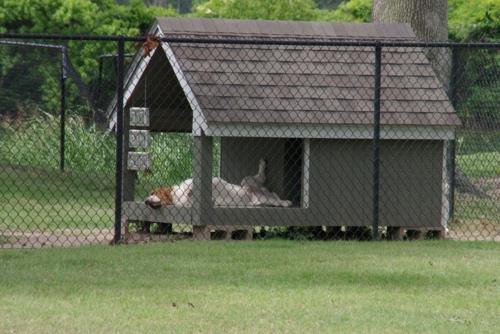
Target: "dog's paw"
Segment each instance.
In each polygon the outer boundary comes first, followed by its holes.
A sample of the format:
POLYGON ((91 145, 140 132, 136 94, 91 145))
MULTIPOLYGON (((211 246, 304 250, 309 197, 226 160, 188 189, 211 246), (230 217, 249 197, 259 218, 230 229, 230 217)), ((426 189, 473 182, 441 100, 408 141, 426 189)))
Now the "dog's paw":
POLYGON ((155 195, 150 195, 150 196, 146 198, 145 203, 147 205, 154 209, 157 209, 161 207, 161 201, 159 197, 155 195))
POLYGON ((292 202, 288 200, 284 200, 283 202, 282 200, 282 206, 285 207, 291 207, 293 203, 292 202))

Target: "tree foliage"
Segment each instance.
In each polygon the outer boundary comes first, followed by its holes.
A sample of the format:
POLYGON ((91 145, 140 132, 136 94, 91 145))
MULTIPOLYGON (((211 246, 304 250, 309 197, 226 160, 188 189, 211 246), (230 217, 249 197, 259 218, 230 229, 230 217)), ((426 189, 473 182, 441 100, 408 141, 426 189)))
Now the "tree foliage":
POLYGON ((318 17, 318 12, 314 1, 310 0, 276 0, 272 1, 266 0, 210 0, 195 7, 194 15, 199 17, 220 18, 251 19, 284 20, 316 20, 318 17))
MULTIPOLYGON (((497 0, 448 0, 448 23, 450 35, 450 39, 457 41, 468 40, 494 40, 498 41, 500 38, 500 2, 497 0)), ((335 10, 323 12, 320 18, 324 20, 354 22, 371 22, 371 16, 372 0, 344 0, 335 10)))
MULTIPOLYGON (((147 6, 140 0, 131 0, 128 5, 119 5, 113 0, 0 0, 0 31, 30 33, 127 35, 144 34, 156 16, 173 16, 178 14, 173 9, 147 6)), ((59 98, 58 65, 60 55, 54 51, 49 53, 37 48, 29 48, 0 46, 0 72, 2 76, 0 83, 0 114, 20 115, 37 108, 24 106, 34 104, 45 111, 56 112, 59 98)), ((71 62, 85 84, 89 84, 96 78, 98 70, 98 55, 116 52, 116 43, 97 43, 72 41, 67 44, 71 62)), ((76 100, 79 95, 74 86, 69 86, 68 102, 76 100)), ((132 46, 128 45, 129 51, 133 51, 132 46)))
POLYGON ((325 11, 322 16, 323 19, 329 21, 359 22, 370 22, 371 20, 372 0, 352 0, 348 1, 343 1, 335 10, 331 11, 325 11))
POLYGON ((500 40, 500 2, 496 0, 477 0, 473 1, 463 0, 449 0, 449 17, 448 21, 450 33, 450 38, 457 40, 500 40))
POLYGON ((52 33, 67 34, 110 34, 135 35, 141 33, 148 27, 155 16, 169 16, 176 15, 175 9, 145 6, 142 0, 131 0, 128 5, 119 5, 113 0, 0 0, 0 27, 3 31, 52 33))

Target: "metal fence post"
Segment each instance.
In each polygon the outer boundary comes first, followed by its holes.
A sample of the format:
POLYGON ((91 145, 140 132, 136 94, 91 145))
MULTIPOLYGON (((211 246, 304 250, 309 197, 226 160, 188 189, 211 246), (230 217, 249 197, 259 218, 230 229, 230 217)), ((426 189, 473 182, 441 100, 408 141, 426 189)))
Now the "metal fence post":
POLYGON ((453 220, 454 216, 455 194, 455 190, 456 184, 455 186, 456 170, 456 149, 455 140, 450 140, 449 143, 449 180, 450 187, 449 200, 449 219, 453 220))
MULTIPOLYGON (((448 202, 449 200, 449 211, 448 216, 450 220, 453 220, 454 213, 455 199, 455 191, 456 183, 455 185, 456 171, 456 145, 455 138, 449 141, 447 156, 449 176, 449 180, 448 180, 450 188, 448 202)), ((458 99, 457 92, 457 88, 459 77, 459 53, 460 49, 451 47, 452 59, 451 72, 449 90, 449 97, 452 104, 454 108, 457 108, 458 99)), ((455 134, 456 137, 456 131, 455 134)))
POLYGON ((375 63, 374 86, 374 119, 372 155, 373 171, 373 200, 372 233, 373 240, 378 240, 379 236, 378 232, 379 222, 379 205, 380 171, 380 98, 381 76, 381 46, 379 42, 375 47, 375 63))
POLYGON ((115 213, 114 236, 114 244, 118 243, 121 239, 121 229, 123 186, 122 188, 123 178, 123 158, 122 154, 123 146, 123 117, 124 81, 124 38, 120 37, 118 41, 117 87, 116 88, 117 97, 116 130, 116 150, 115 189, 115 213))
POLYGON ((65 130, 66 98, 65 100, 66 92, 67 66, 67 51, 66 47, 61 47, 61 65, 60 88, 60 167, 60 171, 64 171, 65 167, 65 130))

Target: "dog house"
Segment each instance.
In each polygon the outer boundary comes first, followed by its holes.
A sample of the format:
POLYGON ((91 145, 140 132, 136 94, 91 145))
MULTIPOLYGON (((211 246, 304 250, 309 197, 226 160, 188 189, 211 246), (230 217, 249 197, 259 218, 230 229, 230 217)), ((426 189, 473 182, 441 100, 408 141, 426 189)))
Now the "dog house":
MULTIPOLYGON (((186 41, 162 42, 148 55, 137 54, 125 79, 124 111, 126 132, 123 213, 127 219, 190 224, 194 226, 225 225, 370 226, 372 219, 372 153, 375 56, 373 47, 312 45, 300 41, 343 39, 352 40, 416 41, 415 35, 407 24, 358 24, 176 18, 158 18, 149 32, 158 36, 207 38, 212 42, 198 43, 186 41), (134 127, 138 130, 191 133, 194 137, 193 207, 169 207, 153 210, 134 198, 134 169, 141 169, 131 161, 141 157, 141 153, 129 153, 130 133, 134 137, 142 132, 128 131, 134 127), (211 199, 212 153, 212 138, 220 138, 220 177, 237 184, 243 176, 253 174, 261 157, 273 158, 268 167, 268 188, 294 203, 290 208, 256 207, 213 207, 211 199), (254 39, 252 43, 214 43, 220 37, 243 40, 254 39), (281 45, 269 42, 274 38, 299 41, 295 44, 281 45), (147 107, 149 123, 142 123, 143 110, 135 107, 147 107)), ((459 122, 445 92, 421 48, 383 47, 381 75, 381 135, 380 223, 385 226, 442 229, 446 227, 448 216, 446 146, 459 122)), ((116 120, 116 101, 109 106, 110 127, 114 127, 116 120)))

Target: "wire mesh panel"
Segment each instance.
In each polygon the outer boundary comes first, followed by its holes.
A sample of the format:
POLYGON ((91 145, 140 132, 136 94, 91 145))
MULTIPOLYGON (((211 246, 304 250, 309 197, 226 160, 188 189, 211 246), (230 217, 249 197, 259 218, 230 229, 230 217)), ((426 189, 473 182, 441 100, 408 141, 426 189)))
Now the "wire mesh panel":
MULTIPOLYGON (((153 118, 164 120, 150 125, 156 131, 183 131, 190 123, 182 117, 192 119, 190 132, 195 136, 191 153, 193 171, 169 191, 174 198, 167 198, 167 204, 189 209, 194 238, 228 237, 239 228, 244 236, 253 232, 255 237, 322 238, 371 238, 373 217, 373 121, 375 70, 375 47, 369 46, 279 45, 260 43, 221 43, 162 43, 137 75, 139 90, 145 98, 134 101, 134 105, 141 105, 149 99, 153 118), (141 81, 155 83, 161 74, 163 82, 172 82, 168 91, 163 87, 162 102, 153 93, 150 98, 141 81), (154 115, 161 109, 163 117, 154 115)), ((451 168, 456 127, 465 125, 454 108, 456 102, 448 98, 457 85, 452 86, 452 52, 449 48, 382 46, 380 102, 380 178, 379 227, 382 237, 391 239, 437 237, 463 238, 456 234, 460 221, 453 217, 455 174, 451 168)), ((497 229, 482 231, 491 239, 496 238, 497 229)), ((148 199, 161 202, 162 198, 153 193, 148 199)))
POLYGON ((89 93, 95 68, 91 64, 95 60, 90 50, 109 47, 105 43, 46 41, 0 41, 0 98, 2 102, 0 111, 0 247, 31 247, 79 245, 93 243, 107 243, 113 236, 113 213, 115 157, 115 135, 106 131, 104 125, 95 122, 96 111, 91 104, 89 93))
POLYGON ((474 240, 500 240, 500 115, 499 111, 500 91, 499 87, 500 61, 498 49, 478 49, 456 48, 453 53, 453 58, 451 80, 451 98, 463 125, 457 130, 457 136, 453 147, 455 172, 454 187, 453 219, 450 224, 450 237, 459 239, 474 240))
MULTIPOLYGON (((105 42, 73 42, 66 44, 70 66, 66 91, 65 166, 60 168, 60 110, 44 107, 52 95, 42 90, 36 99, 5 91, 16 107, 28 101, 44 112, 21 118, 2 111, 1 171, 2 201, 0 228, 2 247, 32 247, 117 241, 136 242, 179 239, 259 239, 277 238, 300 239, 419 239, 435 237, 459 240, 499 240, 499 185, 498 48, 457 45, 438 46, 413 43, 403 31, 376 31, 381 35, 362 40, 303 37, 304 32, 282 38, 191 36, 184 31, 164 39, 158 27, 137 52, 124 38, 105 42), (101 54, 116 55, 116 67, 99 68, 101 54), (403 34, 398 41, 382 42, 384 34, 403 34), (89 52, 72 53, 72 46, 89 52)), ((7 87, 9 75, 30 83, 30 73, 4 66, 2 84, 7 87)), ((44 71, 47 82, 59 74, 57 69, 44 71)), ((50 68, 55 61, 48 63, 30 64, 50 68)))
MULTIPOLYGON (((335 157, 329 153, 337 150, 339 155, 345 154, 351 163, 357 158, 349 152, 352 138, 358 155, 370 149, 369 111, 372 105, 373 57, 369 47, 347 47, 219 44, 165 43, 158 46, 153 54, 135 60, 135 71, 130 71, 125 92, 130 97, 124 109, 141 106, 149 108, 151 123, 148 130, 168 132, 162 152, 150 147, 157 162, 146 173, 163 176, 163 187, 153 189, 146 201, 150 206, 167 204, 154 219, 177 220, 180 216, 186 230, 193 231, 195 238, 208 238, 213 235, 230 239, 232 234, 251 239, 254 229, 260 237, 315 235, 327 236, 325 225, 331 235, 339 234, 341 226, 350 224, 356 229, 370 223, 370 215, 365 211, 359 214, 356 203, 349 209, 348 197, 329 190, 342 188, 336 183, 347 175, 355 182, 370 175, 370 156, 363 156, 364 168, 354 169, 345 163, 335 164, 335 157), (176 158, 185 161, 187 156, 194 169, 184 168, 181 181, 172 179, 176 158), (181 151, 191 147, 188 155, 175 148, 175 133, 189 131, 190 145, 181 146, 181 151), (340 210, 331 210, 332 200, 340 210), (331 177, 331 173, 339 173, 338 179, 331 177), (361 84, 359 92, 351 88, 361 84), (330 165, 342 167, 330 171, 330 165)), ((151 216, 150 209, 131 197, 126 209, 130 217, 151 216)), ((370 183, 352 187, 351 198, 363 198, 369 201, 370 183)))

